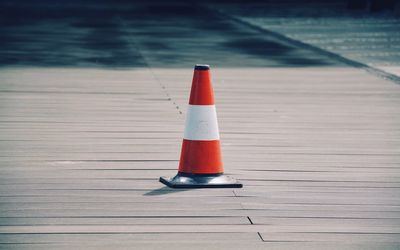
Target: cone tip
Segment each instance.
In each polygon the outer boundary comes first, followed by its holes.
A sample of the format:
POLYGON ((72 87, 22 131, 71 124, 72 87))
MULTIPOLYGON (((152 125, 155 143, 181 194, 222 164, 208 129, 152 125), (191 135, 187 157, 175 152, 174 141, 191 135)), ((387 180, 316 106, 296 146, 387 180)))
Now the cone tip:
POLYGON ((197 70, 209 70, 210 68, 210 66, 205 64, 196 64, 194 69, 197 70))

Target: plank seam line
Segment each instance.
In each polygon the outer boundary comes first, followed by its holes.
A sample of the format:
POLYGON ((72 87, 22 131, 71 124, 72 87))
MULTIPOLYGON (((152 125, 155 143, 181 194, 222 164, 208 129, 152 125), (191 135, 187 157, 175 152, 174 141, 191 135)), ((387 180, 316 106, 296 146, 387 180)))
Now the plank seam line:
POLYGON ((285 35, 267 29, 243 20, 237 17, 231 15, 218 9, 213 8, 209 6, 203 6, 203 7, 215 12, 235 22, 257 31, 262 34, 269 35, 295 46, 312 51, 321 55, 327 56, 329 58, 334 59, 349 66, 356 68, 362 69, 371 74, 377 77, 382 79, 391 81, 397 84, 400 84, 400 77, 396 75, 387 72, 379 69, 357 61, 353 60, 332 52, 323 49, 303 42, 292 38, 290 38, 285 35))
POLYGON ((258 235, 262 242, 265 242, 261 234, 259 233, 261 232, 257 232, 258 235))

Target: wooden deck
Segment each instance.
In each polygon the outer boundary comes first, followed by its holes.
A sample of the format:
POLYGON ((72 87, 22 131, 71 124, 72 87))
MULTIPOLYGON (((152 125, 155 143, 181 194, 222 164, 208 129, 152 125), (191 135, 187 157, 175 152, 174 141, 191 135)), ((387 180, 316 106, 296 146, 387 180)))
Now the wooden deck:
POLYGON ((227 173, 242 181, 244 189, 178 190, 169 189, 158 182, 159 176, 171 176, 176 174, 192 72, 190 67, 163 68, 148 48, 142 51, 146 66, 117 69, 96 67, 2 67, 0 74, 0 249, 400 249, 400 85, 377 77, 359 69, 338 65, 326 67, 256 67, 258 61, 238 51, 231 56, 241 56, 250 66, 212 67, 225 169, 227 173))
POLYGON ((0 239, 4 249, 18 249, 30 244, 29 249, 43 249, 43 245, 87 248, 132 247, 162 247, 219 248, 309 247, 313 248, 345 246, 398 246, 400 230, 399 163, 399 86, 351 68, 261 69, 213 69, 226 172, 239 178, 245 185, 244 189, 174 190, 163 187, 157 180, 160 175, 175 175, 177 166, 186 105, 192 70, 162 69, 105 70, 87 69, 4 69, 1 73, 2 86, 1 97, 1 216, 0 239))

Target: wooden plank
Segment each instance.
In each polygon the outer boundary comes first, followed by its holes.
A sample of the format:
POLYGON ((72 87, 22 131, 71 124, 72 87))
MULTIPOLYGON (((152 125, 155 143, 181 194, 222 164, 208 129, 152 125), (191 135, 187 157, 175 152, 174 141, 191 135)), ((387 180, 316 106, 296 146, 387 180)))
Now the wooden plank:
POLYGON ((82 233, 80 234, 90 233, 94 234, 99 233, 163 233, 174 232, 178 233, 193 232, 217 232, 221 233, 226 232, 266 232, 264 233, 273 232, 281 233, 284 232, 298 232, 302 233, 307 232, 333 233, 386 234, 400 234, 400 229, 396 228, 382 227, 365 227, 361 228, 356 225, 347 227, 332 225, 328 228, 322 225, 302 225, 301 227, 288 225, 283 226, 267 225, 251 225, 246 225, 160 225, 108 225, 104 227, 97 225, 63 225, 59 226, 49 225, 44 226, 40 225, 30 226, 2 226, 0 229, 0 234, 28 234, 35 233, 48 234, 55 233, 59 234, 72 233, 82 233))

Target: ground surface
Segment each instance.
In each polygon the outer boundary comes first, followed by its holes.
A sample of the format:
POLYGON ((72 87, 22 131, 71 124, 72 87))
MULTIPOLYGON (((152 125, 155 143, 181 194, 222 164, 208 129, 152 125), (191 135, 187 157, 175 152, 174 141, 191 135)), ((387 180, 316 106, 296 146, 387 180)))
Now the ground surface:
POLYGON ((1 16, 0 122, 0 249, 400 249, 400 131, 400 85, 314 52, 220 16, 212 10, 197 6, 109 4, 83 5, 72 2, 67 5, 49 5, 45 2, 35 5, 8 5, 1 16), (173 176, 176 172, 193 67, 194 63, 210 63, 212 68, 226 172, 242 181, 244 189, 172 190, 158 182, 158 176, 173 176))

